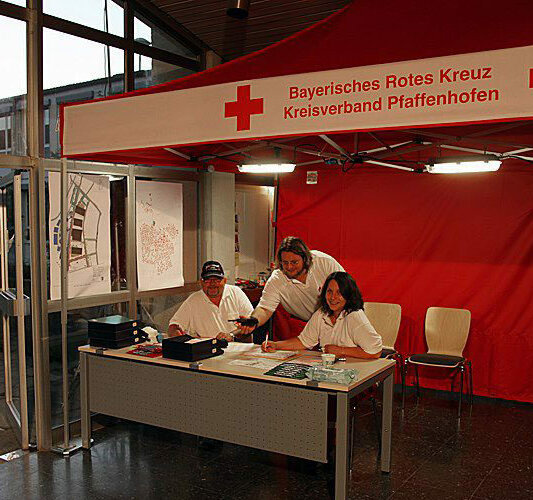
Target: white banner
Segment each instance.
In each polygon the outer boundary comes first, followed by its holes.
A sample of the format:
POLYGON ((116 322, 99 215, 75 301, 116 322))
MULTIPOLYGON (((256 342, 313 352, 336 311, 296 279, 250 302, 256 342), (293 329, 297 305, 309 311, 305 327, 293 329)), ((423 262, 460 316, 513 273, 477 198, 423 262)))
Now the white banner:
POLYGON ((183 286, 184 282, 183 273, 183 200, 182 185, 177 183, 149 181, 136 181, 136 215, 137 257, 138 291, 143 291, 183 286))
MULTIPOLYGON (((107 176, 76 174, 68 174, 67 212, 68 290, 68 298, 111 292, 110 267, 111 259, 110 236, 110 193, 109 180, 107 176)), ((61 174, 57 172, 49 172, 49 235, 50 257, 50 300, 61 299, 61 174)))
POLYGON ((533 117, 533 46, 459 55, 262 79, 122 98, 65 107, 63 145, 63 155, 224 141, 248 138, 260 138, 347 131, 508 120, 533 117))

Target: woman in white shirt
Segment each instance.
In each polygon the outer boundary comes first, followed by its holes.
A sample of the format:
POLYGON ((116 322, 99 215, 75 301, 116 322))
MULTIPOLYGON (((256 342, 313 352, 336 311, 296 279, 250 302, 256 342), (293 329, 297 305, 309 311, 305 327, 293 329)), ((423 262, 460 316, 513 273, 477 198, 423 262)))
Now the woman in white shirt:
POLYGON ((313 315, 300 335, 290 339, 279 341, 270 341, 263 343, 262 349, 267 352, 278 350, 296 350, 309 349, 318 345, 327 353, 332 353, 339 357, 350 357, 368 359, 379 358, 382 350, 382 338, 371 325, 363 310, 364 303, 360 292, 354 279, 347 272, 334 272, 329 275, 322 288, 319 299, 319 308, 313 315))

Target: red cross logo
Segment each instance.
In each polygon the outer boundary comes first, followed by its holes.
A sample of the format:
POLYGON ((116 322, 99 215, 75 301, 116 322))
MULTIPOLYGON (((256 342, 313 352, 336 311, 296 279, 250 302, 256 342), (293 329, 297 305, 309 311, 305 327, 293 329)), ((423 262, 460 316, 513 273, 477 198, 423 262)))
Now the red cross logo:
POLYGON ((256 114, 263 114, 263 98, 251 99, 251 85, 237 86, 237 100, 235 101, 225 103, 225 118, 233 117, 237 117, 237 131, 250 130, 251 115, 256 114))

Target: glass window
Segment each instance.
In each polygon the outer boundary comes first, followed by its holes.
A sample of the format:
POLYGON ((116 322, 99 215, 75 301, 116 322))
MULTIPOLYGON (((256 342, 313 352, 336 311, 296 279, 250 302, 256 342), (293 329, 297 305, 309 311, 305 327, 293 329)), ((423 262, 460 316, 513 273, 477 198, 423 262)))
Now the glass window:
MULTIPOLYGON (((22 233, 23 281, 24 293, 30 297, 31 292, 30 247, 31 249, 29 219, 29 174, 22 170, 21 175, 21 211, 22 233)), ((16 288, 16 248, 14 239, 15 237, 15 215, 14 186, 12 180, 3 190, 5 197, 3 202, 6 210, 7 232, 7 237, 9 241, 8 250, 8 288, 16 288)), ((8 169, 0 169, 0 180, 5 175, 11 175, 15 171, 8 169)))
POLYGON ((123 8, 117 4, 114 0, 85 0, 81 1, 61 0, 43 0, 43 12, 50 15, 119 36, 124 36, 124 15, 123 8))
MULTIPOLYGON (((68 351, 69 406, 71 422, 78 420, 80 416, 80 399, 79 390, 80 386, 79 371, 79 356, 78 347, 88 344, 88 320, 118 314, 128 316, 127 304, 120 303, 68 311, 67 322, 68 351)), ((60 311, 48 314, 50 366, 52 425, 54 427, 62 424, 62 372, 61 355, 61 324, 60 311)))
POLYGON ((5 208, 6 214, 6 225, 8 245, 8 257, 7 288, 16 288, 16 250, 14 242, 15 232, 14 194, 14 186, 11 182, 2 191, 3 195, 2 202, 5 208))
POLYGON ((44 143, 45 149, 50 147, 50 109, 48 108, 43 109, 44 115, 44 143))
POLYGON ((43 29, 43 75, 44 97, 44 137, 45 157, 59 157, 60 153, 59 133, 58 128, 59 107, 60 103, 90 100, 124 92, 124 59, 122 50, 49 29, 43 29))
POLYGON ((26 129, 25 116, 27 87, 26 78, 26 22, 0 16, 0 46, 3 47, 1 62, 5 71, 0 79, 0 154, 22 155, 26 154, 26 129))
POLYGON ((159 333, 167 332, 170 320, 181 305, 191 293, 180 294, 147 298, 137 301, 137 307, 138 317, 143 323, 156 329, 159 333))
POLYGON ((138 89, 162 83, 180 78, 194 73, 194 71, 143 56, 136 54, 134 56, 134 88, 138 89))
POLYGON ((14 4, 22 7, 26 7, 26 0, 4 0, 8 3, 14 4))
POLYGON ((136 14, 134 20, 134 35, 135 41, 180 55, 196 58, 196 54, 167 34, 154 24, 139 14, 136 14))
POLYGON ((127 244, 126 239, 126 210, 127 188, 127 179, 123 177, 110 176, 110 193, 111 253, 111 286, 113 291, 115 291, 127 289, 126 248, 127 244))

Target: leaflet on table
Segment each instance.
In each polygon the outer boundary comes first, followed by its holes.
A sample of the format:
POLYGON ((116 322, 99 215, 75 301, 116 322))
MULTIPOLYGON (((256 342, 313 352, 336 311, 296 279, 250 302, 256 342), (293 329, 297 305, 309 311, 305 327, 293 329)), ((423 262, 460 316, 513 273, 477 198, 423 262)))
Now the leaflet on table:
POLYGON ((260 346, 255 346, 255 348, 249 351, 242 354, 243 356, 256 357, 270 359, 281 360, 281 361, 289 359, 298 355, 298 353, 293 351, 286 351, 280 350, 272 352, 263 352, 260 346))
POLYGON ((297 359, 291 359, 291 363, 303 364, 308 365, 322 365, 321 353, 313 352, 306 353, 299 352, 297 359))
POLYGON ((309 370, 311 369, 310 365, 303 364, 290 362, 280 363, 279 365, 264 373, 265 375, 276 376, 286 378, 301 380, 305 379, 309 370))
POLYGON ((152 344, 143 344, 138 346, 131 350, 127 351, 127 354, 130 354, 145 357, 154 358, 162 356, 162 347, 160 343, 156 343, 152 344))
POLYGON ((279 365, 281 361, 277 360, 265 359, 259 358, 254 359, 239 359, 229 362, 230 365, 244 366, 264 370, 269 370, 279 365))
POLYGON ((240 353, 247 352, 256 348, 255 344, 249 343, 229 342, 228 347, 224 349, 225 353, 240 353))

